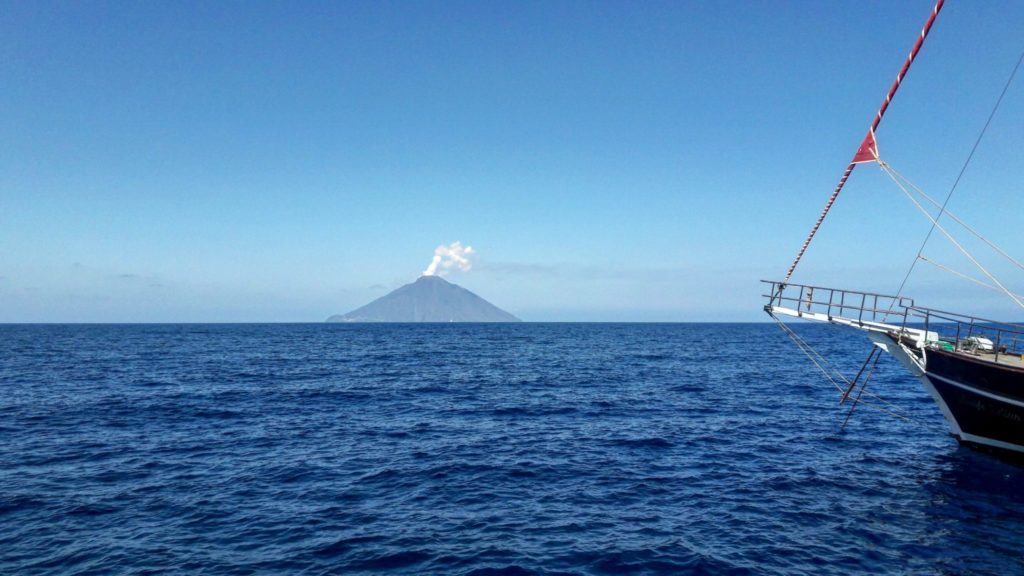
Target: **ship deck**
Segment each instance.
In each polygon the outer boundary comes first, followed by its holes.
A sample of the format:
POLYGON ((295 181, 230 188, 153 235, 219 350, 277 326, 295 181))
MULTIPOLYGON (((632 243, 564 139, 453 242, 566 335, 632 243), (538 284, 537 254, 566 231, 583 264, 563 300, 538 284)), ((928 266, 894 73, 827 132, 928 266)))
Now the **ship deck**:
POLYGON ((1015 353, 1002 353, 996 354, 993 352, 968 352, 960 351, 956 354, 966 357, 994 363, 1021 369, 1024 369, 1024 357, 1015 353))

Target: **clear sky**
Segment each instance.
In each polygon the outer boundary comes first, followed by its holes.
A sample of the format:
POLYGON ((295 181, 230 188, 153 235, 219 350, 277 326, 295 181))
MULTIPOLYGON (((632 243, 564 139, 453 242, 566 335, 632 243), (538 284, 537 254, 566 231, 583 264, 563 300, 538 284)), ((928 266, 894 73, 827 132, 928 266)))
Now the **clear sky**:
MULTIPOLYGON (((527 320, 762 321, 759 279, 781 277, 851 156, 932 7, 932 0, 823 2, 783 2, 70 2, 0 1, 0 322, 316 321, 355 308, 420 275, 438 246, 458 241, 474 248, 472 270, 447 277, 527 320)), ((946 195, 1024 45, 1024 3, 950 0, 878 133, 882 157, 934 197, 946 195)), ((858 168, 793 280, 892 293, 915 254, 929 224, 875 166, 858 168)), ((950 206, 1017 256, 1023 256, 1024 77, 1017 79, 950 206)), ((1014 313, 994 294, 922 265, 908 288, 919 303, 982 313, 1014 313)), ((969 265, 937 238, 924 254, 975 276, 969 265)), ((992 261, 1008 284, 1023 292, 1022 274, 992 261)))

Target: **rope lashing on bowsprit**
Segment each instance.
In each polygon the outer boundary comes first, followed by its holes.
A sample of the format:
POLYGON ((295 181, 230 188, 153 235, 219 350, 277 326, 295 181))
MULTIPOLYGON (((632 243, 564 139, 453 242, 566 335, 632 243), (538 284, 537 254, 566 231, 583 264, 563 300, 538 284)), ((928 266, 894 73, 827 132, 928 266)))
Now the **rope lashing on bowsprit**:
POLYGON ((843 187, 856 166, 856 162, 851 162, 846 169, 839 182, 813 226, 798 252, 794 260, 789 268, 781 285, 783 286, 788 283, 797 266, 817 232, 839 195, 843 187))
POLYGON ((875 137, 875 133, 885 113, 913 62, 917 56, 939 12, 944 4, 944 0, 937 0, 930 15, 895 80, 886 95, 867 133, 853 158, 847 167, 821 213, 816 221, 789 268, 780 286, 779 291, 787 284, 807 249, 838 197, 857 164, 876 161, 879 157, 875 137))

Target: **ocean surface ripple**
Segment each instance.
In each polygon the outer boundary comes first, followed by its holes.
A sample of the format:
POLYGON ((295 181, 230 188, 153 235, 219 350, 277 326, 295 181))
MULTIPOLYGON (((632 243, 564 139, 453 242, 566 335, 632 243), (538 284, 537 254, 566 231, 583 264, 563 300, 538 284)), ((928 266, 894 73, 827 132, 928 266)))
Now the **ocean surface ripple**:
MULTIPOLYGON (((774 325, 718 324, 310 325, 0 325, 0 574, 274 573, 599 574, 675 574, 1024 573, 1024 467, 957 446, 925 391, 893 361, 885 358, 868 389, 874 404, 858 407, 845 431, 839 430, 848 406, 774 325)), ((869 349, 865 339, 830 327, 801 326, 802 332, 854 373, 869 349)))

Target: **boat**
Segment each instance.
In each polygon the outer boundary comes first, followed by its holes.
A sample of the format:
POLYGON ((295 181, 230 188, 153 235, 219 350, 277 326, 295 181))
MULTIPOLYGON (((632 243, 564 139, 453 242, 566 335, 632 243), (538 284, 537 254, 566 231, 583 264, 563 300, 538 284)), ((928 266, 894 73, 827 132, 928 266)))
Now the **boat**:
MULTIPOLYGON (((882 294, 790 282, 797 266, 852 172, 859 164, 878 164, 931 221, 932 231, 938 230, 981 270, 988 281, 967 278, 1002 292, 1023 309, 1022 298, 1011 291, 973 257, 943 224, 951 219, 1022 268, 1021 264, 946 210, 946 204, 933 201, 888 165, 879 155, 875 131, 924 43, 945 2, 938 0, 862 141, 782 281, 765 279, 765 310, 838 389, 841 403, 851 402, 847 419, 858 404, 883 352, 891 356, 919 380, 941 410, 951 433, 962 445, 1024 456, 1024 326, 920 306, 902 293, 903 286, 894 294, 882 294), (825 364, 829 361, 784 321, 788 317, 847 327, 864 333, 873 345, 854 377, 845 376, 825 364), (924 208, 930 202, 933 210, 924 208)), ((1016 67, 1006 87, 1012 82, 1016 67)))

